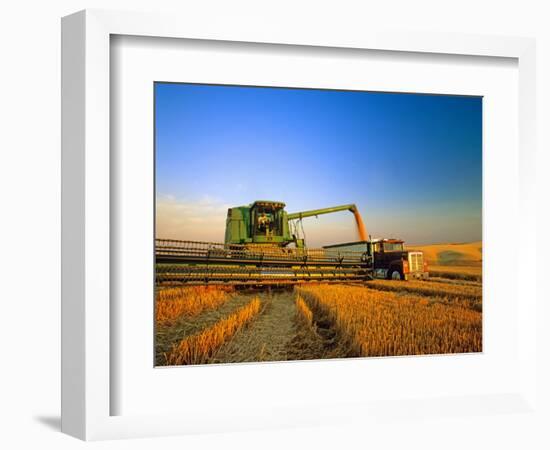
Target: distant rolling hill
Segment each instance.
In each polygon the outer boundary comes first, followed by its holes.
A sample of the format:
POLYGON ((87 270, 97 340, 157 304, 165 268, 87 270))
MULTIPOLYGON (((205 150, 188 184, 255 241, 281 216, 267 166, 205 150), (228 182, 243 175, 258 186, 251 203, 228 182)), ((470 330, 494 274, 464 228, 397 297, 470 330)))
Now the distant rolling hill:
POLYGON ((437 244, 416 246, 416 245, 407 246, 407 250, 416 250, 423 251, 425 258, 429 264, 444 265, 481 265, 482 259, 482 241, 467 243, 455 243, 437 244))

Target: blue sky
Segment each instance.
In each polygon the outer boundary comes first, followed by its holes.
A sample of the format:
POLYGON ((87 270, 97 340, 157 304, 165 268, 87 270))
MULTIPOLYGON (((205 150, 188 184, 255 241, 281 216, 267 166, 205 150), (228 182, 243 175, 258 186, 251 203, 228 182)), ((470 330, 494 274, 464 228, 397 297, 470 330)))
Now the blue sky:
MULTIPOLYGON (((412 244, 477 241, 481 239, 482 170, 482 99, 477 97, 275 88, 155 83, 156 146, 157 236, 195 240, 223 241, 226 207, 248 204, 257 199, 284 201, 291 212, 356 202, 372 237, 400 237, 412 244)), ((309 246, 351 241, 357 238, 353 216, 346 212, 303 220, 309 246)))

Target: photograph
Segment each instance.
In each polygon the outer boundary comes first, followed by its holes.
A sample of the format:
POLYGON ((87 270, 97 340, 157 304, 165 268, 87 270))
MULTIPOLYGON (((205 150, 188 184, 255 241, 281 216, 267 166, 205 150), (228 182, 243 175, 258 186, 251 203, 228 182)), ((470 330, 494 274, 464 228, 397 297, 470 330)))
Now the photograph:
POLYGON ((154 272, 154 367, 332 359, 482 353, 482 225, 483 97, 477 96, 286 87, 209 84, 158 81, 154 83, 154 175, 155 181, 154 272))

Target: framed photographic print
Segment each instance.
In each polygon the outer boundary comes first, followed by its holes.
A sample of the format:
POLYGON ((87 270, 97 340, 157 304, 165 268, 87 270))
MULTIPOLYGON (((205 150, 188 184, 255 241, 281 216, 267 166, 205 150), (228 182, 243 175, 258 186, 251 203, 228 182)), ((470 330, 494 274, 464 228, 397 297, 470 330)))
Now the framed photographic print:
POLYGON ((248 24, 239 29, 221 23, 203 24, 164 15, 87 11, 63 18, 63 431, 86 440, 375 420, 404 413, 394 405, 406 402, 406 418, 434 410, 469 415, 529 411, 535 396, 535 297, 522 287, 532 272, 518 261, 536 260, 534 242, 514 243, 512 237, 527 236, 535 228, 529 179, 533 170, 534 44, 530 39, 411 33, 281 30, 267 24, 248 24))
POLYGON ((156 256, 155 341, 156 365, 174 365, 482 352, 482 98, 476 96, 440 95, 339 90, 155 82, 155 104, 156 256))

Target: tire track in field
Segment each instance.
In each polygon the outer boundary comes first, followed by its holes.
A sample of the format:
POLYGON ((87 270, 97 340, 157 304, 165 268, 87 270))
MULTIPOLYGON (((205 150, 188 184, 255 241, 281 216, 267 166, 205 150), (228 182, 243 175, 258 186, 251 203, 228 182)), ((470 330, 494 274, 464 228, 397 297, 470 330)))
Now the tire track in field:
POLYGON ((260 294, 260 298, 265 305, 262 313, 248 326, 237 333, 232 340, 222 346, 218 352, 207 362, 212 363, 254 362, 265 361, 277 361, 286 360, 289 346, 296 333, 296 324, 295 320, 296 312, 293 293, 288 292, 269 294, 260 294))

